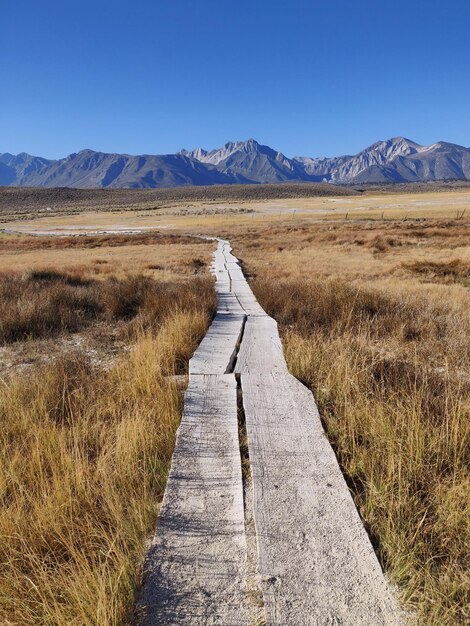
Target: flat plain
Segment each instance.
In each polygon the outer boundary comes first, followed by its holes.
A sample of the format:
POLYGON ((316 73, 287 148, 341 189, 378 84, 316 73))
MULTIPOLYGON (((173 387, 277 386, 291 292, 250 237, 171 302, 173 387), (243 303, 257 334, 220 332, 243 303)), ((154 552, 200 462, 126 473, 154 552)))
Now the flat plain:
POLYGON ((0 414, 9 423, 2 436, 0 532, 10 538, 1 547, 0 618, 22 624, 122 624, 130 617, 146 540, 156 520, 181 409, 178 391, 166 375, 187 372, 187 361, 206 329, 215 306, 208 269, 214 244, 185 236, 189 234, 220 236, 230 240, 262 307, 278 321, 289 370, 314 392, 325 428, 382 565, 400 592, 403 601, 423 625, 452 626, 468 624, 470 587, 468 576, 469 519, 470 301, 470 189, 445 187, 377 189, 317 197, 191 197, 172 195, 154 209, 141 191, 136 202, 129 191, 120 205, 98 205, 94 196, 51 201, 51 197, 10 204, 3 198, 0 229, 0 272, 4 286, 1 316, 0 376, 3 380, 0 414), (55 301, 59 287, 67 292, 69 306, 58 325, 36 317, 55 301), (32 302, 23 332, 11 321, 27 300, 32 302), (93 413, 102 389, 114 400, 93 413), (130 517, 123 502, 132 492, 136 514, 130 517), (74 516, 74 542, 67 525, 74 516), (26 448, 32 463, 20 463, 26 448), (101 545, 93 557, 87 547, 101 545), (147 462, 157 450, 158 463, 147 462), (82 366, 70 369, 73 359, 82 366), (24 585, 32 592, 24 598, 24 585))

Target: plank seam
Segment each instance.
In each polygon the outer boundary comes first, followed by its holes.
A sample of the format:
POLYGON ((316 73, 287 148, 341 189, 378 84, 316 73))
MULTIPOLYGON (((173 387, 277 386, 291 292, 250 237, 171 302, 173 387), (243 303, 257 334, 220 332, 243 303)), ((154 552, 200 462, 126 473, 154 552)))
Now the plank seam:
POLYGON ((260 583, 259 568, 259 549, 254 508, 253 477, 250 456, 250 449, 248 441, 241 374, 236 373, 235 378, 237 385, 237 411, 243 493, 243 500, 247 556, 246 567, 246 588, 248 596, 250 614, 255 626, 267 626, 267 615, 264 594, 260 583))
POLYGON ((247 315, 244 315, 242 324, 237 342, 235 346, 235 349, 232 355, 226 370, 224 374, 229 374, 234 372, 238 357, 239 350, 243 339, 246 324, 247 320, 247 315))

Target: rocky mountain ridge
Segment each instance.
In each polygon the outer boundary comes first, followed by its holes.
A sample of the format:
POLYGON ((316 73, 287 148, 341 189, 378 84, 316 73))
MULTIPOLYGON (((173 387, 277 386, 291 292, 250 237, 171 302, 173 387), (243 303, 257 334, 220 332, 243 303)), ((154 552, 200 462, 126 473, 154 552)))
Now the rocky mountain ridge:
POLYGON ((295 157, 291 159, 281 153, 252 139, 246 141, 230 142, 221 148, 209 151, 199 148, 168 155, 132 155, 97 152, 87 149, 58 160, 51 160, 23 153, 16 155, 8 153, 0 154, 0 186, 99 188, 149 188, 242 183, 249 184, 282 182, 286 181, 325 182, 344 184, 409 182, 422 182, 451 179, 470 180, 470 148, 444 142, 423 146, 403 137, 396 137, 388 140, 377 142, 357 154, 328 158, 295 157))

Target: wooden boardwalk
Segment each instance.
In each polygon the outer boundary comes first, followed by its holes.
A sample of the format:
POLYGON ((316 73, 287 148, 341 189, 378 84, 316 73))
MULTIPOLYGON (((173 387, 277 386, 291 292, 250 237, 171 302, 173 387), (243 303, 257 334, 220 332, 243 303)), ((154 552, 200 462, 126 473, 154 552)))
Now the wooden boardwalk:
POLYGON ((183 414, 157 529, 145 562, 143 586, 138 601, 136 623, 146 626, 260 626, 398 626, 405 623, 395 598, 383 574, 321 424, 312 393, 288 373, 275 320, 269 317, 257 302, 227 241, 219 240, 212 267, 217 279, 218 312, 207 334, 190 361, 190 375, 183 414), (239 435, 240 427, 247 427, 250 473, 243 488, 239 435), (256 555, 249 556, 247 520, 254 520, 256 555), (250 571, 253 559, 256 572, 250 571))

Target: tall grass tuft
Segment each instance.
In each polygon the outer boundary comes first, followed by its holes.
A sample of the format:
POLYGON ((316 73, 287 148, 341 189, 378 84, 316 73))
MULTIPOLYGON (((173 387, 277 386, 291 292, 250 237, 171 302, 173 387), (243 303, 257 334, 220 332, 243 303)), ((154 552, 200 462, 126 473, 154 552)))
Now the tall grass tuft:
MULTIPOLYGON (((153 306, 147 301, 144 318, 136 319, 132 331, 134 347, 109 370, 95 369, 79 352, 29 371, 29 377, 13 376, 0 390, 0 623, 37 626, 115 626, 130 621, 146 541, 155 523, 159 500, 163 492, 181 410, 181 401, 172 374, 190 355, 204 334, 210 317, 209 299, 199 298, 204 291, 194 283, 186 288, 186 306, 178 307, 178 300, 153 290, 153 306)), ((115 315, 113 306, 100 304, 115 315)), ((209 293, 210 280, 204 288, 209 293)))
POLYGON ((386 570, 402 590, 405 604, 418 610, 422 625, 430 626, 462 626, 470 622, 470 580, 469 576, 470 520, 470 320, 466 312, 447 302, 410 294, 387 292, 365 287, 354 287, 338 280, 286 280, 275 283, 260 276, 254 288, 261 303, 280 324, 290 371, 314 391, 322 418, 365 524, 386 570))
POLYGON ((190 311, 199 306, 210 308, 214 306, 211 281, 203 277, 194 277, 191 281, 159 282, 141 275, 131 275, 121 279, 110 276, 103 280, 92 278, 83 271, 60 272, 54 268, 22 274, 11 272, 0 273, 0 344, 35 338, 54 337, 60 334, 80 331, 99 321, 110 322, 136 320, 138 328, 142 323, 155 328, 170 310, 190 311))

